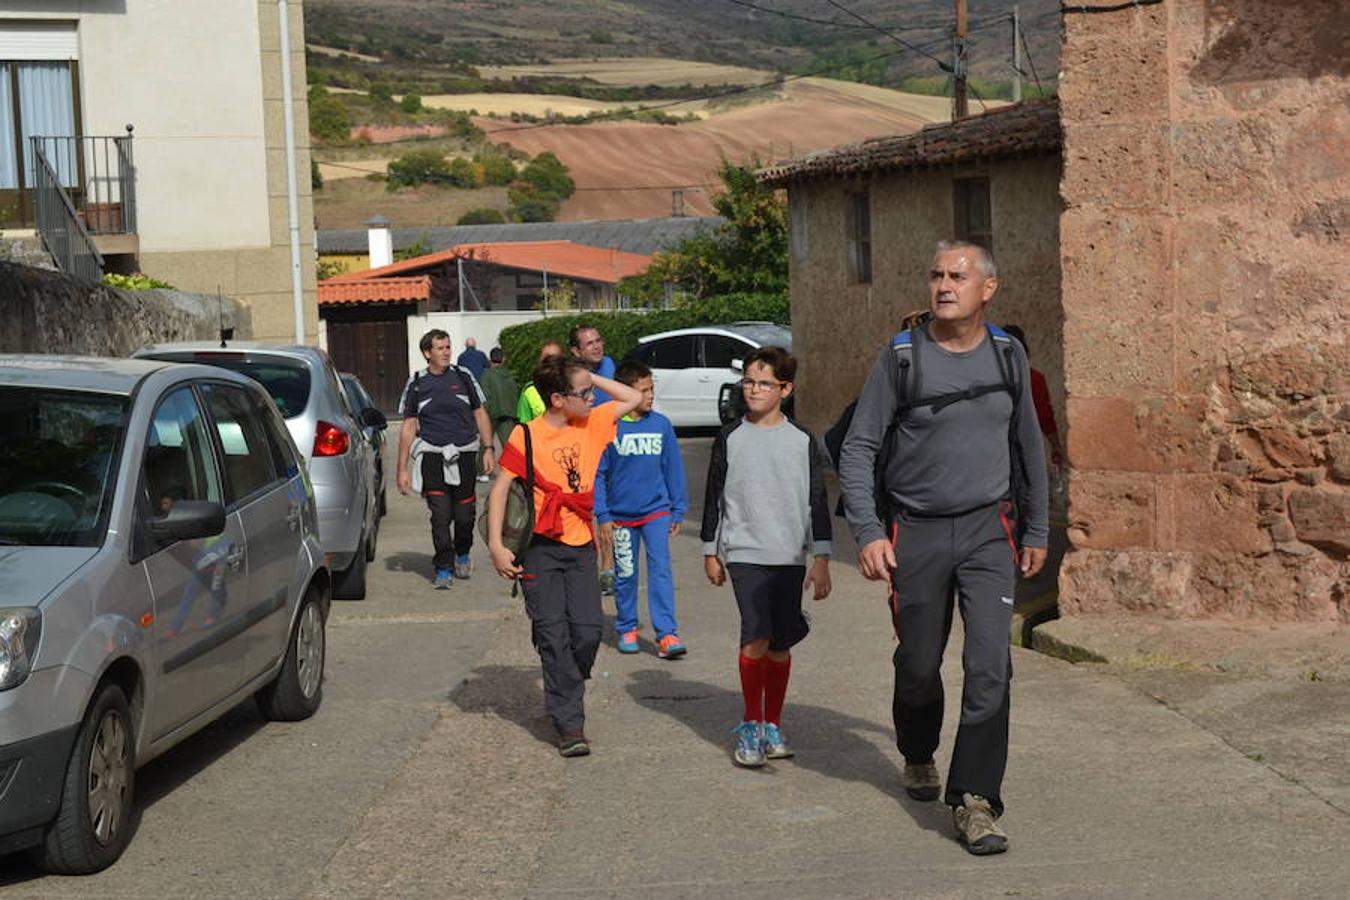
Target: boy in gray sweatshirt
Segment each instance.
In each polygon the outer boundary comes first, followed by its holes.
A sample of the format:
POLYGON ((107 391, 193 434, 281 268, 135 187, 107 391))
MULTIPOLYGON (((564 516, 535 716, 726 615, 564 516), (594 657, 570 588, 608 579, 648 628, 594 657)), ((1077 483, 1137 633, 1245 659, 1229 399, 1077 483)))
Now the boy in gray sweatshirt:
POLYGON ((714 444, 709 467, 701 535, 704 545, 705 572, 712 585, 721 586, 729 573, 741 616, 739 668, 744 701, 744 718, 735 729, 734 762, 745 767, 763 766, 766 760, 793 756, 780 728, 791 663, 790 648, 805 637, 809 627, 801 608, 802 591, 813 588, 815 601, 830 594, 831 519, 824 478, 825 457, 815 436, 782 414, 782 402, 792 393, 797 361, 782 347, 763 347, 749 354, 744 361, 742 386, 748 410, 745 417, 723 427, 714 444))

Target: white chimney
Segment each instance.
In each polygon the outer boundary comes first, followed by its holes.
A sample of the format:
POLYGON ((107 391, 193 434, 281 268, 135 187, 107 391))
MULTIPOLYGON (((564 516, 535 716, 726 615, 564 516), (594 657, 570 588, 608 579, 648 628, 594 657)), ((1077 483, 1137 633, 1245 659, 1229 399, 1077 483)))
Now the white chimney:
POLYGON ((393 262, 393 241, 391 227, 392 221, 381 215, 377 215, 366 221, 368 240, 368 250, 370 262, 370 268, 374 269, 389 265, 393 262))

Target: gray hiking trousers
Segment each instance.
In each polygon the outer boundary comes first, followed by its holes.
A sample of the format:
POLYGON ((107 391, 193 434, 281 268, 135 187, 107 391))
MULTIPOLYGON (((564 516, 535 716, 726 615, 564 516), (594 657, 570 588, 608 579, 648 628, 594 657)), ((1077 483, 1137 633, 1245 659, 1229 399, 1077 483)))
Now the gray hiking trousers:
POLYGON ((908 763, 928 763, 938 745, 943 716, 944 695, 940 666, 951 628, 955 593, 965 627, 961 716, 946 785, 945 802, 955 807, 966 792, 988 798, 996 814, 1002 814, 1001 785, 1007 762, 1011 663, 1009 640, 1016 576, 1015 544, 1008 503, 1002 502, 957 515, 929 517, 902 511, 893 524, 891 534, 898 564, 892 579, 891 610, 899 643, 893 657, 895 673, 893 712, 898 748, 908 763))
POLYGON ((532 640, 541 660, 545 708, 560 733, 580 731, 584 728, 584 683, 590 676, 601 640, 603 616, 594 545, 570 546, 535 535, 525 554, 522 579, 526 609, 532 624, 532 640))

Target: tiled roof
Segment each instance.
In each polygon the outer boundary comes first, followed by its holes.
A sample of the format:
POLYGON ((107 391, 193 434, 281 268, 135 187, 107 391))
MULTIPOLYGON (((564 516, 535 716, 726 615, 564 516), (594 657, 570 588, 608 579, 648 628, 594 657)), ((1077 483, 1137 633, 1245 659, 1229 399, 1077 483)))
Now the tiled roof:
POLYGON ((372 278, 364 277, 344 280, 326 279, 318 283, 318 303, 322 305, 331 304, 344 304, 423 301, 430 298, 431 279, 428 275, 408 277, 372 278))
POLYGON ((759 171, 758 176, 764 184, 779 187, 796 182, 835 176, 871 173, 882 171, 969 163, 983 160, 1058 152, 1063 144, 1057 99, 1049 98, 1002 107, 978 116, 926 127, 919 132, 871 139, 855 144, 839 146, 775 164, 759 171))
POLYGON ((461 258, 527 271, 546 272, 551 275, 612 284, 624 277, 644 272, 652 261, 650 256, 588 246, 565 241, 538 241, 530 242, 462 244, 443 251, 405 260, 375 269, 336 276, 326 280, 325 284, 337 284, 376 280, 418 271, 461 258))
MULTIPOLYGON (((600 220, 392 229, 393 247, 398 252, 420 243, 434 253, 461 244, 559 240, 641 254, 651 254, 671 246, 701 230, 713 230, 725 221, 720 217, 694 217, 690 216, 624 220, 600 220)), ((325 255, 346 254, 365 254, 368 249, 367 231, 363 229, 319 230, 316 237, 318 252, 325 255)))

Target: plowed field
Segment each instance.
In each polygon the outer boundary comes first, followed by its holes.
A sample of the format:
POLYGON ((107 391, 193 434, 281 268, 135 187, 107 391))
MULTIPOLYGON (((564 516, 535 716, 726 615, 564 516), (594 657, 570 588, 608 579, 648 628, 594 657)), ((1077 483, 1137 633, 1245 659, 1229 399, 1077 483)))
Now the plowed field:
POLYGON ((785 85, 782 100, 734 109, 697 122, 671 126, 626 122, 522 128, 487 118, 476 120, 494 141, 505 141, 533 155, 549 149, 568 166, 579 190, 562 207, 560 218, 567 220, 632 218, 670 215, 673 189, 684 188, 684 211, 691 214, 710 214, 708 192, 717 187, 716 173, 723 157, 739 163, 756 157, 765 162, 881 135, 911 132, 947 118, 948 102, 945 98, 918 96, 825 79, 807 79, 785 85))

